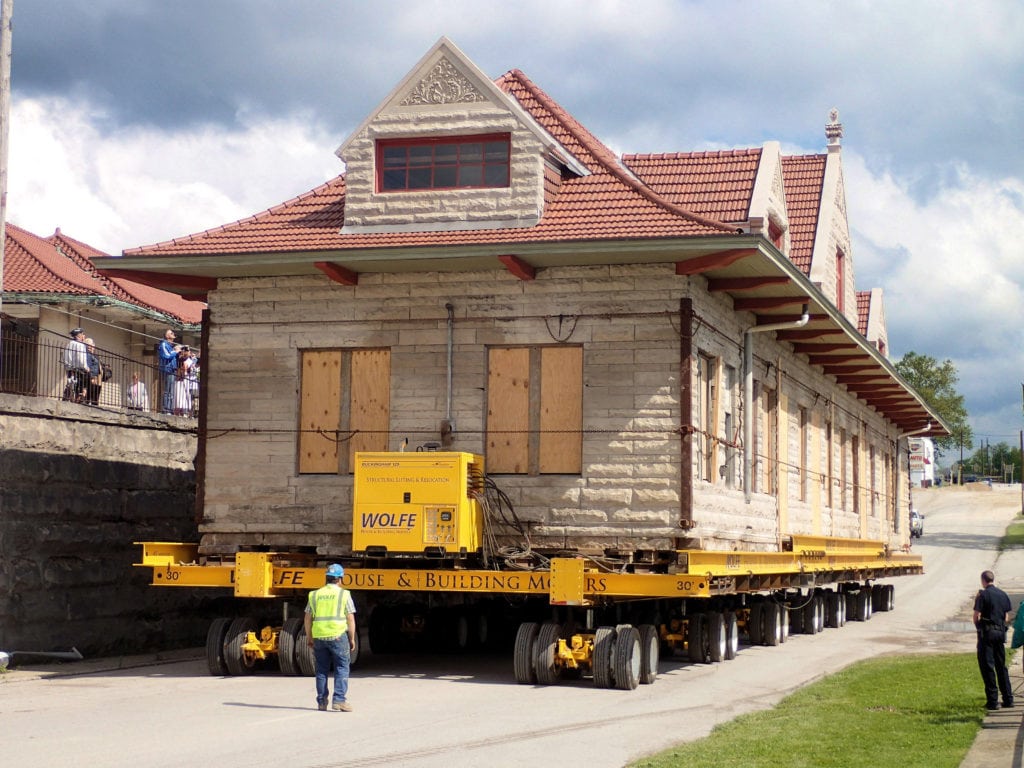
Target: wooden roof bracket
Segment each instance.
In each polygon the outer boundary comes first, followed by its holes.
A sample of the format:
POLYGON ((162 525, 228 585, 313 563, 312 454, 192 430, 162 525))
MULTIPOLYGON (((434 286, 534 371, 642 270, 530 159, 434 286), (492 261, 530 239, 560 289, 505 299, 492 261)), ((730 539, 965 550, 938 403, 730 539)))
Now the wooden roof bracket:
POLYGON ((506 268, 511 274, 524 281, 531 281, 535 279, 536 275, 536 269, 532 266, 517 256, 511 255, 502 255, 497 258, 504 264, 506 268))
POLYGON ((318 261, 313 263, 317 269, 324 273, 329 279, 342 285, 351 286, 357 285, 358 281, 358 273, 332 262, 318 261))

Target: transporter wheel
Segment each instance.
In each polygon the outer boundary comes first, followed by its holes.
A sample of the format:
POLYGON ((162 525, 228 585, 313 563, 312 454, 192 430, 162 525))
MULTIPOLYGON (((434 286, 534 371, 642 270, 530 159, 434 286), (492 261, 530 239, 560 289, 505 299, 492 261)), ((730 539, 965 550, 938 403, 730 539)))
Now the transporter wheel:
POLYGON ((295 659, 301 675, 306 676, 315 676, 316 672, 315 658, 313 648, 308 645, 307 636, 304 626, 300 627, 296 636, 294 652, 295 652, 295 659))
POLYGON ((803 607, 799 607, 803 602, 802 597, 798 595, 796 598, 790 598, 785 605, 784 609, 789 616, 790 633, 794 634, 802 634, 805 630, 804 611, 803 607))
POLYGON ((759 601, 753 603, 748 610, 746 625, 749 641, 751 645, 761 645, 763 637, 762 621, 764 604, 759 601))
POLYGON ((803 609, 803 620, 804 632, 807 634, 817 634, 819 630, 818 619, 818 615, 819 603, 816 594, 809 594, 803 609))
POLYGON ((660 638, 656 626, 649 624, 638 626, 640 646, 641 665, 639 683, 644 684, 652 684, 657 677, 660 658, 660 638))
POLYGON ((562 631, 562 625, 552 622, 542 624, 535 642, 535 658, 534 665, 537 681, 541 685, 555 684, 559 679, 563 668, 558 656, 558 646, 562 631))
POLYGON ((762 618, 763 632, 763 645, 776 646, 780 644, 781 640, 781 608, 775 602, 765 602, 762 618))
POLYGON ((247 641, 248 632, 256 632, 258 628, 255 620, 250 617, 243 617, 234 619, 228 629, 225 644, 225 660, 229 673, 233 675, 247 675, 252 673, 255 665, 255 657, 245 653, 242 647, 247 641))
POLYGON ((514 673, 516 681, 521 684, 533 684, 537 682, 537 673, 534 665, 535 659, 535 650, 537 638, 539 631, 539 625, 535 622, 525 622, 520 624, 516 634, 514 650, 514 673))
POLYGON ((725 660, 731 660, 735 658, 738 652, 739 634, 737 617, 735 612, 731 611, 726 611, 723 617, 725 630, 725 660))
POLYGON ((837 628, 841 626, 840 619, 840 605, 842 601, 842 596, 830 590, 825 593, 825 626, 831 628, 837 628))
POLYGON ((871 591, 866 588, 862 588, 856 594, 856 611, 854 617, 855 621, 865 621, 870 617, 871 597, 871 591))
POLYGON ((708 639, 708 654, 712 662, 720 662, 726 659, 726 645, 727 647, 725 624, 723 614, 719 612, 709 612, 706 616, 708 639))
POLYGON ((888 585, 884 585, 885 592, 884 601, 884 611, 893 611, 895 608, 895 586, 890 584, 888 585))
POLYGON ((634 690, 638 685, 641 672, 642 656, 639 631, 631 625, 617 627, 616 631, 615 650, 613 661, 613 675, 616 688, 623 690, 634 690))
POLYGON ((791 615, 785 603, 776 604, 779 611, 780 631, 780 644, 786 642, 790 634, 790 617, 791 615))
POLYGON ((855 621, 859 620, 857 617, 858 602, 857 593, 853 592, 844 592, 843 594, 847 621, 855 621))
POLYGON ((848 611, 849 605, 845 595, 841 593, 836 593, 838 608, 838 627, 844 627, 847 621, 848 611))
POLYGON ((612 665, 616 634, 615 627, 605 627, 597 628, 594 638, 594 644, 592 658, 593 675, 595 686, 601 688, 612 688, 614 684, 612 665))
POLYGON ((220 617, 214 620, 208 629, 206 644, 206 654, 209 672, 213 676, 224 676, 230 674, 225 659, 225 651, 224 647, 226 638, 232 619, 220 617))
POLYGON ((379 604, 374 606, 369 616, 368 627, 368 637, 372 654, 388 654, 397 650, 399 634, 396 610, 388 606, 379 604))
POLYGON ((883 610, 882 606, 884 591, 884 585, 875 583, 871 587, 871 600, 872 612, 878 612, 883 610))
POLYGON ((286 675, 300 675, 301 671, 298 665, 296 654, 298 636, 303 627, 303 619, 292 617, 285 621, 280 631, 278 639, 278 663, 281 672, 286 675))
POLYGON ((707 621, 705 613, 692 614, 688 622, 686 640, 688 656, 692 663, 706 663, 706 657, 707 621))

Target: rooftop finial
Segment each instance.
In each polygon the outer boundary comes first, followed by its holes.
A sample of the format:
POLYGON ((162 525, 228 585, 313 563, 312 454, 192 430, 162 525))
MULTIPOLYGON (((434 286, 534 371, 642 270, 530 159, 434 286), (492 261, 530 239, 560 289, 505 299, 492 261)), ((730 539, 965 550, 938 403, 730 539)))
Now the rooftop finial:
POLYGON ((832 108, 829 113, 829 121, 826 125, 825 129, 825 133, 829 146, 839 146, 843 133, 843 127, 839 120, 839 113, 837 108, 832 108))

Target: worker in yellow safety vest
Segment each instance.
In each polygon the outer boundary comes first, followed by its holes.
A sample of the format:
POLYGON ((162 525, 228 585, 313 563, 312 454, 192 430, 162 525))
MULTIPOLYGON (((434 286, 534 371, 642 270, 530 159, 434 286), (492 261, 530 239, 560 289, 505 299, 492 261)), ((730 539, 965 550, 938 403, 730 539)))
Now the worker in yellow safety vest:
POLYGON ((351 653, 356 650, 355 606, 349 591, 341 586, 340 582, 344 574, 344 568, 339 564, 332 564, 326 569, 326 585, 309 593, 304 619, 305 630, 308 644, 313 650, 315 660, 317 703, 319 711, 327 711, 330 692, 328 686, 328 673, 334 667, 333 711, 349 712, 353 709, 347 701, 347 694, 351 653))

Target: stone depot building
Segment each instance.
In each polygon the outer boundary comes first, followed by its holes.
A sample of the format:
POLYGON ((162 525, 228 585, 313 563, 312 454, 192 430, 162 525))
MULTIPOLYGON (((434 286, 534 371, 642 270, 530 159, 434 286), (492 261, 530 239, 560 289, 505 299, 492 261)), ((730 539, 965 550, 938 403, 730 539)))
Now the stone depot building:
POLYGON ((505 491, 537 546, 592 552, 690 548, 775 550, 794 533, 880 539, 895 549, 908 544, 907 435, 945 435, 946 428, 890 363, 881 291, 857 291, 845 200, 840 123, 833 112, 823 154, 785 157, 776 141, 745 150, 616 155, 518 69, 492 80, 443 37, 337 150, 345 172, 308 192, 248 219, 97 261, 99 270, 207 301, 201 446, 197 469, 202 553, 230 553, 242 548, 345 554, 350 548, 353 452, 436 447, 485 455, 487 474, 505 491))

